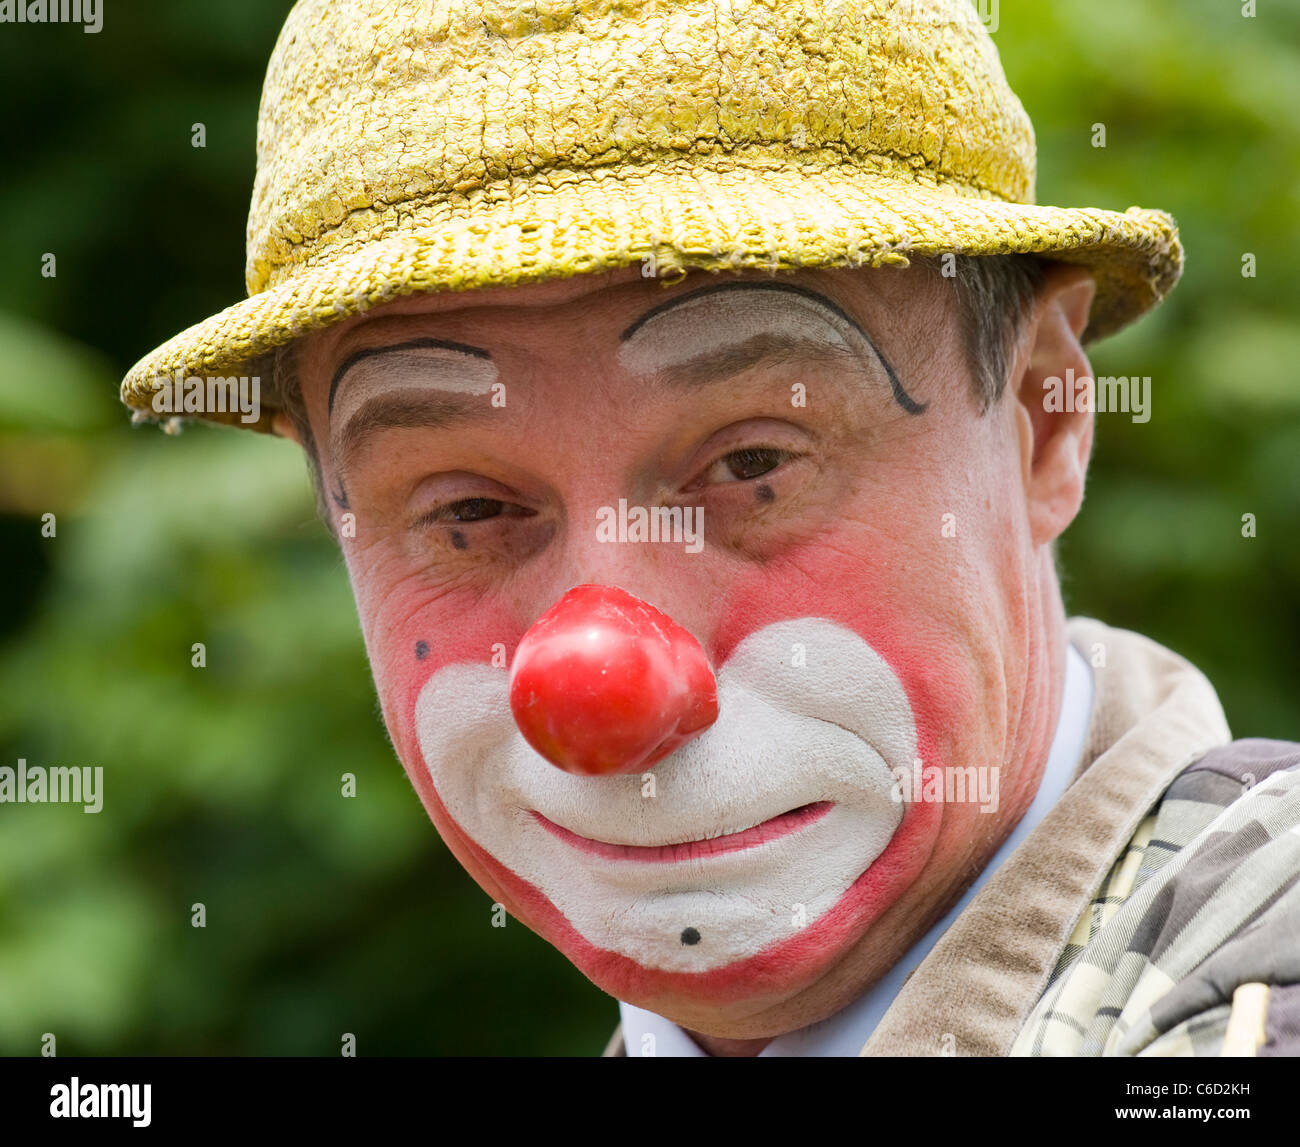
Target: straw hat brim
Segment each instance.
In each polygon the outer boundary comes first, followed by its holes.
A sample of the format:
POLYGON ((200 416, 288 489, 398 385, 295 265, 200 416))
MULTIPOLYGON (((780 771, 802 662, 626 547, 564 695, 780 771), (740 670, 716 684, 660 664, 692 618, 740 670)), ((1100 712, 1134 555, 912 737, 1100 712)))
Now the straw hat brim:
MULTIPOLYGON (((680 167, 612 167, 544 173, 440 200, 374 211, 374 228, 344 226, 271 272, 271 286, 185 330, 140 360, 124 378, 120 393, 125 404, 154 418, 151 401, 161 378, 258 374, 273 349, 382 303, 415 293, 530 283, 623 267, 654 256, 658 275, 679 273, 678 268, 794 270, 799 267, 902 265, 908 255, 1033 253, 1089 267, 1098 284, 1085 342, 1113 333, 1155 305, 1171 290, 1181 273, 1182 253, 1175 221, 1165 212, 1130 207, 1126 212, 1020 204, 975 196, 941 184, 902 181, 842 165, 701 168, 684 159, 680 167)), ((267 404, 254 428, 268 431, 274 410, 267 404)), ((239 415, 201 414, 205 420, 235 422, 239 415)))

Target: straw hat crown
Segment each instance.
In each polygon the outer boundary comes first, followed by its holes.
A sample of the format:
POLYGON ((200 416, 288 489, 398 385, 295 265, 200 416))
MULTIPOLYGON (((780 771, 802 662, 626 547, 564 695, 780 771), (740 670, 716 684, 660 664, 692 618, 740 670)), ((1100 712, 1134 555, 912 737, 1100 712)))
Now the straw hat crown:
POLYGON ((493 0, 340 4, 335 0, 308 0, 295 8, 276 48, 261 109, 254 205, 249 221, 247 283, 250 294, 279 283, 298 265, 422 223, 416 204, 483 195, 518 178, 553 185, 582 172, 631 164, 773 166, 834 164, 1015 202, 1032 202, 1035 146, 1028 117, 1007 84, 988 35, 968 0, 905 0, 901 3, 722 3, 717 0, 502 3, 493 0))

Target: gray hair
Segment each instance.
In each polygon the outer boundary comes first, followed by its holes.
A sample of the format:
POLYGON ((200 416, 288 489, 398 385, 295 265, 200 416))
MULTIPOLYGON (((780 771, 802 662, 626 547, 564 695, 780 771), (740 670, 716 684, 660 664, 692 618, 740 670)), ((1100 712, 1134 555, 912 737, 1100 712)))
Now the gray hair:
POLYGON ((969 365, 972 369, 975 395, 984 414, 1000 399, 1007 382, 1014 345, 1046 278, 1047 264, 1036 256, 1020 254, 976 256, 943 256, 911 259, 953 286, 969 365))

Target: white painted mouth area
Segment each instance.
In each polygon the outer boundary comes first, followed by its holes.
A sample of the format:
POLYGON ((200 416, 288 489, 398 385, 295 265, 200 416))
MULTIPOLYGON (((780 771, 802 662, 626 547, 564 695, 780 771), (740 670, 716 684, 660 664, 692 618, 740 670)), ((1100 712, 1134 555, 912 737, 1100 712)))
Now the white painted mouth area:
POLYGON ((476 662, 445 666, 431 677, 416 700, 416 726, 422 755, 440 799, 467 836, 521 878, 536 886, 590 943, 659 970, 703 973, 754 955, 820 919, 882 852, 903 819, 893 769, 911 769, 916 751, 915 720, 901 684, 882 658, 855 632, 821 618, 776 622, 748 636, 718 672, 719 718, 706 732, 654 767, 653 797, 641 775, 592 778, 568 774, 549 764, 523 740, 509 712, 507 671, 476 662), (534 809, 554 823, 590 840, 647 847, 701 840, 741 831, 819 800, 836 806, 815 822, 763 844, 707 857, 653 862, 596 857, 552 834, 531 815, 534 809), (685 930, 694 928, 698 942, 683 943, 685 930))

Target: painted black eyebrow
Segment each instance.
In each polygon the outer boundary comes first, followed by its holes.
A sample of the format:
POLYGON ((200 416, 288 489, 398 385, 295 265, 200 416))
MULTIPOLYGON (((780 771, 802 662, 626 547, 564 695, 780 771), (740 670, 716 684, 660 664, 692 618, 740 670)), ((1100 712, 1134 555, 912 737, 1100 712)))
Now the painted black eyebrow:
POLYGON ((652 318, 690 299, 730 290, 765 290, 787 292, 805 297, 826 308, 859 333, 876 356, 886 372, 894 399, 908 414, 919 415, 928 408, 928 402, 918 402, 910 396, 900 382, 892 365, 876 345, 866 330, 839 306, 821 293, 796 284, 757 281, 738 281, 704 287, 675 297, 655 305, 622 332, 620 342, 625 342, 652 318))
POLYGON ((390 344, 361 350, 348 357, 338 368, 332 378, 330 386, 327 412, 331 413, 339 383, 343 377, 356 363, 370 357, 405 350, 427 348, 436 348, 452 350, 490 361, 492 356, 484 349, 446 340, 434 338, 420 338, 397 344, 390 344))

